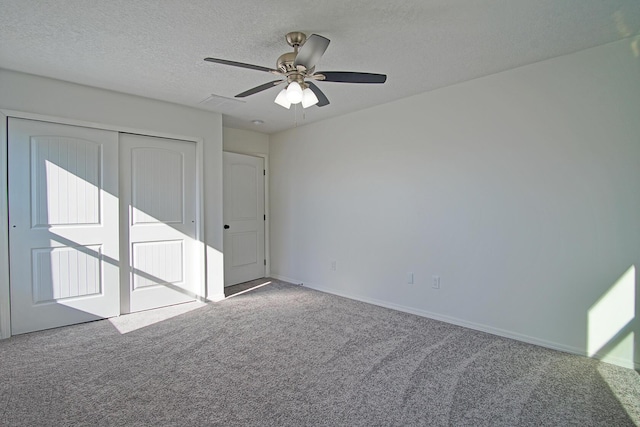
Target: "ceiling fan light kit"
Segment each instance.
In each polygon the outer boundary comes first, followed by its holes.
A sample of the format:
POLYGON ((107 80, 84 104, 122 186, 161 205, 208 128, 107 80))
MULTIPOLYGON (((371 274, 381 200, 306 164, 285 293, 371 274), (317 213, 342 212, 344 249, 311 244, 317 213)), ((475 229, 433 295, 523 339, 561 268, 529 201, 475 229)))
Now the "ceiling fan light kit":
POLYGON ((289 109, 291 105, 291 103, 288 98, 287 95, 287 90, 286 88, 281 90, 274 101, 277 104, 287 109, 289 109))
POLYGON ((303 97, 303 92, 302 88, 298 82, 294 81, 288 85, 286 95, 289 101, 293 104, 297 104, 301 102, 303 97))
POLYGON ((205 58, 206 61, 243 68, 266 72, 279 76, 282 79, 269 82, 243 92, 234 97, 241 98, 257 93, 286 82, 287 86, 279 92, 274 102, 283 107, 289 109, 292 104, 302 103, 303 108, 307 108, 317 104, 320 108, 329 104, 329 100, 319 88, 311 80, 329 82, 380 84, 386 82, 386 75, 382 74, 353 72, 315 72, 315 67, 328 47, 330 40, 315 33, 308 37, 303 32, 290 32, 285 36, 287 43, 295 50, 281 55, 276 62, 277 69, 272 69, 260 66, 216 58, 205 58))
POLYGON ((319 101, 314 92, 308 87, 303 90, 303 94, 302 103, 303 108, 307 108, 311 106, 316 105, 319 101))
POLYGON ((316 105, 319 101, 314 92, 308 87, 303 90, 297 82, 293 82, 286 88, 281 90, 274 101, 277 104, 287 109, 289 109, 292 104, 302 103, 303 108, 307 108, 311 106, 316 105))

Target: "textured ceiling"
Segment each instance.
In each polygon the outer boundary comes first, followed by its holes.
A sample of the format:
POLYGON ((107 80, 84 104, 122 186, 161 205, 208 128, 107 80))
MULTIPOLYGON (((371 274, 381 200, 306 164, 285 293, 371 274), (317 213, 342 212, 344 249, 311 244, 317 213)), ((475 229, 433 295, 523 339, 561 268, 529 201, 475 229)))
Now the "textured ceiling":
POLYGON ((222 113, 225 126, 255 130, 269 133, 334 116, 628 37, 637 37, 640 26, 640 0, 329 0, 270 1, 218 0, 0 0, 0 67, 177 103, 222 113), (274 79, 266 73, 206 62, 202 58, 212 56, 274 68, 278 55, 291 50, 283 38, 286 33, 294 30, 320 34, 330 39, 331 44, 318 65, 317 70, 375 72, 389 75, 385 85, 363 85, 317 82, 332 103, 328 106, 286 110, 272 102, 280 89, 271 89, 236 102, 202 102, 212 95, 231 98, 242 91, 274 79), (254 119, 265 120, 259 128, 250 122, 254 119))

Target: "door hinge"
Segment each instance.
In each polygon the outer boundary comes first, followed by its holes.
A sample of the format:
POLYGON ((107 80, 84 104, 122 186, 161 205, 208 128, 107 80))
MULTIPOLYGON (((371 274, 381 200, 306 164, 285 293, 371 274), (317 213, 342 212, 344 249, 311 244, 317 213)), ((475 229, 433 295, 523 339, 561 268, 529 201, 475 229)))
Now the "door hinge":
POLYGON ((266 214, 265 214, 263 219, 266 221, 266 214))
POLYGON ((264 264, 266 267, 266 259, 264 259, 264 264))
POLYGON ((266 170, 263 169, 263 176, 266 176, 266 170))

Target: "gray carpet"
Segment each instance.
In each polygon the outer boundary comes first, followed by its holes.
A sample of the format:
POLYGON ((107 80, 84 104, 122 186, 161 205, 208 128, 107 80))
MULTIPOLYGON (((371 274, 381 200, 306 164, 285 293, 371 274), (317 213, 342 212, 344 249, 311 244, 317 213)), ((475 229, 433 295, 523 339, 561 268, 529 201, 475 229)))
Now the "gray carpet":
POLYGON ((628 426, 640 420, 640 380, 638 372, 582 358, 275 281, 268 285, 232 297, 218 303, 175 309, 167 320, 144 323, 145 314, 124 316, 114 321, 102 321, 28 334, 0 341, 0 426, 134 425, 375 426, 462 426, 575 425, 628 426), (138 320, 143 327, 131 327, 138 320))

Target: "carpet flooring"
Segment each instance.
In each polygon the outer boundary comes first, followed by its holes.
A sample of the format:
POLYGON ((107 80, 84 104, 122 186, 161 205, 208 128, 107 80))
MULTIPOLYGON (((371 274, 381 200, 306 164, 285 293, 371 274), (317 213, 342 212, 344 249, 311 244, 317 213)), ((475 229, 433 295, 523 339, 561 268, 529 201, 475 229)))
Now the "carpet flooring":
POLYGON ((17 336, 0 342, 0 426, 122 425, 131 426, 529 426, 633 426, 640 422, 640 378, 637 372, 586 358, 559 352, 399 312, 272 280, 269 284, 239 292, 219 303, 198 303, 17 336))

